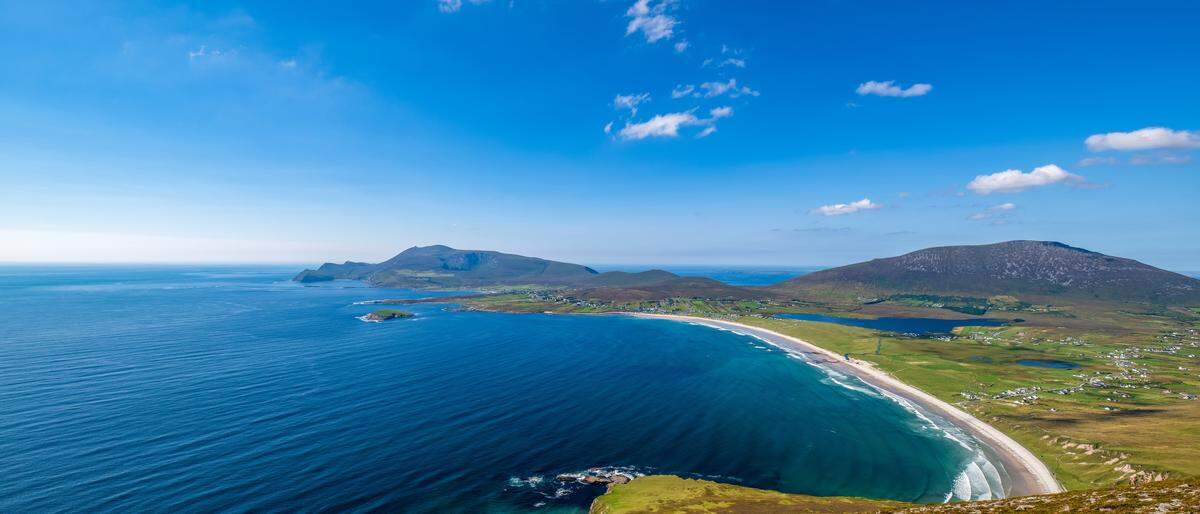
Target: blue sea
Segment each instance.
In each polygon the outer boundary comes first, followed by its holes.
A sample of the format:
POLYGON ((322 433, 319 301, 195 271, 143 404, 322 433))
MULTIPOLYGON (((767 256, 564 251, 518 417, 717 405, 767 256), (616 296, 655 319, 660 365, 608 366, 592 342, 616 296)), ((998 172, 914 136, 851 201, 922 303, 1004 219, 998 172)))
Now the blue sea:
POLYGON ((583 512, 603 487, 557 482, 554 476, 601 466, 636 473, 669 473, 800 493, 862 496, 931 502, 990 495, 1004 471, 993 469, 973 442, 951 428, 846 376, 833 374, 748 336, 677 322, 610 316, 521 315, 459 311, 447 304, 415 305, 416 318, 369 324, 355 318, 373 309, 364 300, 426 296, 426 292, 374 289, 342 280, 311 287, 289 282, 296 269, 272 267, 8 267, 0 271, 0 512, 203 512, 218 511, 583 512))
POLYGON ((778 266, 753 266, 743 265, 739 266, 659 265, 593 265, 592 268, 600 272, 615 271, 637 272, 649 269, 660 269, 684 276, 699 276, 711 278, 728 284, 740 286, 763 286, 770 285, 826 268, 815 266, 796 267, 778 266))

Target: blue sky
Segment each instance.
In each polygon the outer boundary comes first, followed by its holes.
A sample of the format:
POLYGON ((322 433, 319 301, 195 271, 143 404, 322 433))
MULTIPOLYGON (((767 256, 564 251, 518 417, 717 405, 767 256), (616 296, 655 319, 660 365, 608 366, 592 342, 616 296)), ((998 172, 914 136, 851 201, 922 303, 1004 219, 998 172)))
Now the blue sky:
POLYGON ((383 259, 410 245, 437 243, 514 252, 588 263, 835 265, 938 245, 1046 238, 1179 270, 1200 270, 1200 97, 1197 93, 1200 9, 1194 2, 978 3, 625 1, 426 1, 362 3, 354 8, 305 2, 0 2, 0 261, 308 262, 383 259))

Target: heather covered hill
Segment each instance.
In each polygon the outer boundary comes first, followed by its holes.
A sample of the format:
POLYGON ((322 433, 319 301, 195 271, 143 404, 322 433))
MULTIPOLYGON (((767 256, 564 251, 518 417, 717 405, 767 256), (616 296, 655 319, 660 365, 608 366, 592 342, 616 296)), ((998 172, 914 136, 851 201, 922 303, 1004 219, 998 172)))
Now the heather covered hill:
POLYGON ((587 279, 584 285, 588 287, 622 287, 654 285, 680 278, 677 274, 661 270, 656 269, 640 272, 613 271, 601 273, 587 279))
POLYGON ((1200 280, 1150 266, 1131 259, 1110 256, 1056 242, 1036 241, 1010 241, 996 244, 928 248, 896 257, 884 258, 816 272, 786 281, 770 288, 779 293, 795 295, 833 291, 878 294, 898 293, 952 295, 1009 295, 1027 297, 1063 297, 1109 301, 1183 305, 1200 304, 1200 280))
POLYGON ((619 303, 664 300, 670 298, 696 298, 712 300, 738 300, 764 298, 764 291, 748 288, 729 285, 710 278, 700 277, 682 277, 671 274, 672 278, 645 283, 628 283, 616 285, 601 285, 594 287, 584 287, 574 292, 581 298, 619 303))
POLYGON ((338 279, 362 280, 374 286, 409 288, 458 288, 509 285, 568 285, 582 282, 598 275, 596 270, 580 265, 491 251, 460 250, 441 245, 423 247, 412 247, 386 261, 376 264, 349 262, 340 265, 327 263, 315 270, 306 270, 297 275, 294 280, 308 282, 338 279))

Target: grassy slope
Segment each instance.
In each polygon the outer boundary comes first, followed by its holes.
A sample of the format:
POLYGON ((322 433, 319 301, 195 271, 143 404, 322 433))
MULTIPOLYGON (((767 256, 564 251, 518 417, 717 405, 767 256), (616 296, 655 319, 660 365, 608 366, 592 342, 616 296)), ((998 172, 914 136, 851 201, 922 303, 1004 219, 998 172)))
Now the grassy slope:
POLYGON ((788 494, 700 480, 686 479, 673 476, 647 476, 635 480, 627 484, 615 486, 605 495, 596 499, 591 508, 591 514, 620 514, 686 512, 691 513, 718 513, 733 512, 751 514, 826 512, 875 512, 900 508, 906 505, 902 503, 839 497, 818 497, 788 494))
POLYGON ((1156 482, 1138 485, 989 501, 916 506, 897 502, 883 502, 851 498, 792 495, 725 484, 667 476, 649 476, 615 487, 607 494, 598 498, 592 505, 591 514, 696 513, 738 513, 895 512, 948 514, 955 513, 1005 513, 1116 512, 1129 513, 1200 512, 1200 480, 1156 482))

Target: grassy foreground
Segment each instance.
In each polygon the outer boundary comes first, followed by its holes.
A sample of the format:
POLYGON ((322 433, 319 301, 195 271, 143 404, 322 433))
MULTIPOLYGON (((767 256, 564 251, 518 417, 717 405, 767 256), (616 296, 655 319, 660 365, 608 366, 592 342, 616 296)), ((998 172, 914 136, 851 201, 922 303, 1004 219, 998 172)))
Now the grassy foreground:
POLYGON ((608 493, 596 499, 591 508, 591 514, 669 513, 674 512, 701 513, 722 513, 726 512, 749 513, 867 512, 889 511, 908 506, 904 503, 840 497, 820 497, 790 494, 666 475, 641 477, 627 484, 614 486, 608 493))
POLYGON ((614 486, 609 493, 596 499, 591 508, 591 514, 700 513, 816 513, 828 512, 847 513, 864 512, 946 513, 1043 513, 1088 512, 1153 513, 1200 512, 1200 480, 1166 481, 1093 490, 1075 491, 1052 495, 1032 496, 999 500, 930 505, 922 505, 839 497, 818 497, 786 494, 700 480, 693 480, 670 476, 650 476, 637 479, 627 484, 614 486))

